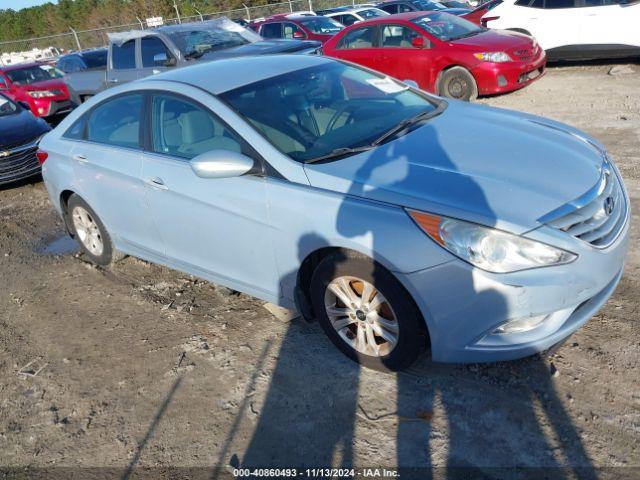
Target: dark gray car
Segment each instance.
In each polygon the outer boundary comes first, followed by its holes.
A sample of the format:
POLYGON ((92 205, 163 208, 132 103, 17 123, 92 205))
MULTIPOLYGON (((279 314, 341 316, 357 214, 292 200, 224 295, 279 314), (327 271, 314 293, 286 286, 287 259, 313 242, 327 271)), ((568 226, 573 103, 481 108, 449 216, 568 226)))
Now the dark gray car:
POLYGON ((152 30, 143 30, 109 34, 110 41, 106 80, 107 87, 157 74, 172 68, 191 65, 197 62, 205 62, 223 58, 253 55, 291 53, 312 53, 320 47, 320 42, 293 40, 265 40, 257 34, 226 18, 222 17, 211 21, 160 27, 152 30))
POLYGON ((95 49, 71 53, 58 59, 56 66, 65 73, 64 80, 68 87, 72 101, 77 104, 82 103, 105 88, 105 80, 107 60, 107 48, 99 48, 95 49))

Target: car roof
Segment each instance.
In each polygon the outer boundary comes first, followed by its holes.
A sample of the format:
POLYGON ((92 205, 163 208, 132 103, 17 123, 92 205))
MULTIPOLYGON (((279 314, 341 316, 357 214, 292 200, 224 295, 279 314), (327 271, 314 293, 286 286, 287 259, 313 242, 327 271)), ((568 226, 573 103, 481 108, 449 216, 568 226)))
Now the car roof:
POLYGON ((326 57, 314 55, 275 54, 273 55, 247 56, 216 60, 166 72, 143 79, 138 82, 171 81, 191 85, 215 95, 270 78, 302 69, 330 63, 337 61, 326 57))
POLYGON ((356 25, 360 27, 366 25, 391 22, 395 20, 407 21, 408 22, 416 18, 422 17, 429 14, 438 13, 447 13, 443 11, 412 11, 380 17, 378 17, 360 22, 353 25, 356 25))
POLYGON ((22 63, 7 65, 0 66, 0 70, 7 71, 19 70, 20 69, 29 68, 37 66, 46 65, 48 61, 42 61, 40 62, 34 62, 22 63))

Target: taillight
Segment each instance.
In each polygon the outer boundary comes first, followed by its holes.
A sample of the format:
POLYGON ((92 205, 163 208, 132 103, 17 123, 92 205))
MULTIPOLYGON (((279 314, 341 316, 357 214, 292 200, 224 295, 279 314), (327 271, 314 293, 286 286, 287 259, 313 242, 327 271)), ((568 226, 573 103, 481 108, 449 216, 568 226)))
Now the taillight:
POLYGON ((490 17, 482 18, 481 20, 482 26, 487 27, 488 22, 496 20, 500 18, 499 16, 492 16, 494 17, 490 17))
POLYGON ((46 151, 42 150, 38 150, 36 153, 36 156, 38 161, 41 165, 44 164, 48 157, 48 153, 46 151))

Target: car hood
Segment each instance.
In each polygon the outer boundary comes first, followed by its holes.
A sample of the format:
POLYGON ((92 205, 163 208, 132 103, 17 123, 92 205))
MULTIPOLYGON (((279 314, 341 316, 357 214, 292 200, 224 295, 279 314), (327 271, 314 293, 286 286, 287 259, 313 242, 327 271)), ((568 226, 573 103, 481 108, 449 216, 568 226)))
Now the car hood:
POLYGON ((18 113, 4 116, 0 116, 0 151, 4 151, 5 148, 22 144, 34 139, 40 135, 50 130, 50 127, 43 120, 37 119, 30 111, 23 110, 18 113))
POLYGON ((330 162, 305 165, 305 171, 312 186, 372 200, 463 219, 521 234, 539 226, 537 219, 583 194, 598 182, 603 159, 601 146, 577 130, 554 121, 526 114, 452 101, 446 110, 410 133, 370 151, 330 162))
POLYGON ((26 91, 45 90, 51 90, 56 89, 64 91, 66 89, 66 85, 62 77, 59 79, 54 79, 36 82, 26 85, 21 85, 20 88, 26 91))
POLYGON ((488 30, 471 37, 464 38, 450 42, 458 47, 468 47, 473 50, 482 49, 493 51, 510 51, 514 49, 531 47, 535 41, 530 37, 516 32, 501 30, 488 30))
POLYGON ((210 52, 197 59, 203 61, 208 61, 223 58, 250 55, 289 53, 305 50, 309 50, 320 47, 322 43, 315 41, 308 41, 281 39, 276 39, 272 40, 266 40, 255 42, 232 48, 210 52))

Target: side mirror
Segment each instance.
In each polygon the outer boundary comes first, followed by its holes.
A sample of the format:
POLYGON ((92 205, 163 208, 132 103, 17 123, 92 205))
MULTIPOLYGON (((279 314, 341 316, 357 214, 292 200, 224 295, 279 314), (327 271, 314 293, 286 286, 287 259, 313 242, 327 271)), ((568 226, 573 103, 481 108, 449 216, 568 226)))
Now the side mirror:
POLYGON ((224 178, 237 177, 249 173, 254 167, 255 161, 243 154, 226 150, 211 150, 195 157, 190 162, 191 168, 198 177, 205 178, 224 178))
POLYGON ((418 83, 413 80, 407 79, 408 80, 403 80, 403 83, 413 88, 418 89, 419 89, 419 87, 418 83))
POLYGON ((163 53, 154 54, 153 61, 156 66, 173 66, 176 64, 175 59, 171 58, 168 57, 167 53, 163 52, 163 53))
POLYGON ((24 101, 18 101, 17 103, 23 108, 26 110, 31 111, 31 107, 30 104, 24 101))
POLYGON ((421 36, 417 37, 415 37, 411 39, 411 43, 412 47, 421 49, 425 48, 429 48, 429 45, 425 38, 421 36))
POLYGON ((306 37, 306 35, 302 32, 297 30, 293 32, 293 38, 296 39, 305 39, 306 37))

